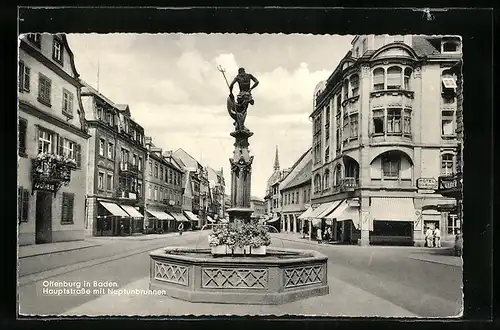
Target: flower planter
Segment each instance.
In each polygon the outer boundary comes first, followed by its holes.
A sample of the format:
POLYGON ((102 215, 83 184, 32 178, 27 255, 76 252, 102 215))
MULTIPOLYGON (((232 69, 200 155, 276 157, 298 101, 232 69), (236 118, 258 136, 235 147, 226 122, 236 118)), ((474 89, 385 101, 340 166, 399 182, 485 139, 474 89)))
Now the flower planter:
POLYGON ((251 247, 249 246, 245 246, 243 247, 244 253, 244 254, 249 255, 247 254, 251 254, 251 247))
POLYGON ((243 247, 239 247, 235 246, 232 250, 232 254, 235 255, 244 255, 245 253, 244 254, 244 249, 243 247))
POLYGON ((266 253, 266 246, 261 246, 257 248, 253 247, 250 248, 250 254, 253 255, 265 255, 266 253))
POLYGON ((214 255, 227 255, 228 253, 228 251, 227 246, 223 245, 218 245, 220 246, 211 247, 211 253, 214 255))

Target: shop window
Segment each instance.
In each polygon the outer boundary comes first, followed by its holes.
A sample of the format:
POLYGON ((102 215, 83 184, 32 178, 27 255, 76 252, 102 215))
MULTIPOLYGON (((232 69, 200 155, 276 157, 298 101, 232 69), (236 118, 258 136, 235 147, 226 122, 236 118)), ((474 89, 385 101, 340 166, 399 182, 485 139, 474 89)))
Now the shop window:
POLYGON ((383 68, 378 68, 373 71, 373 90, 376 91, 383 90, 385 87, 385 72, 383 68))
POLYGON ((387 89, 391 89, 392 90, 397 89, 401 89, 402 88, 402 84, 401 80, 402 76, 402 70, 400 67, 392 66, 394 67, 390 67, 387 71, 387 89))
POLYGON ((382 110, 374 110, 373 113, 373 133, 376 134, 384 134, 385 130, 384 119, 384 110, 380 109, 382 110))

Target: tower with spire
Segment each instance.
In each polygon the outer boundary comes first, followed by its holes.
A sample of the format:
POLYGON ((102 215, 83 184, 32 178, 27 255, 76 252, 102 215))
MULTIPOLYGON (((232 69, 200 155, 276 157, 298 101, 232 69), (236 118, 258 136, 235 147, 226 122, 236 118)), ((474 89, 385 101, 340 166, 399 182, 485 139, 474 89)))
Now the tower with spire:
POLYGON ((280 169, 279 159, 278 150, 278 146, 276 146, 275 156, 274 167, 275 172, 279 171, 280 169))

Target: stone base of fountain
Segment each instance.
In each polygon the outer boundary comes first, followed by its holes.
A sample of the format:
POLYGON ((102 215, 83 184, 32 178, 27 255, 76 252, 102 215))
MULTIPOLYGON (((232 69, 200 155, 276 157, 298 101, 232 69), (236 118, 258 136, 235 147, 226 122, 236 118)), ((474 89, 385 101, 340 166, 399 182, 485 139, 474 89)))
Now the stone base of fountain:
POLYGON ((196 249, 173 247, 154 251, 150 253, 150 290, 165 290, 167 296, 192 302, 205 303, 215 303, 276 305, 295 301, 315 296, 325 295, 329 293, 329 288, 327 284, 327 257, 315 251, 288 249, 268 249, 265 256, 224 256, 214 257, 209 249, 196 249))

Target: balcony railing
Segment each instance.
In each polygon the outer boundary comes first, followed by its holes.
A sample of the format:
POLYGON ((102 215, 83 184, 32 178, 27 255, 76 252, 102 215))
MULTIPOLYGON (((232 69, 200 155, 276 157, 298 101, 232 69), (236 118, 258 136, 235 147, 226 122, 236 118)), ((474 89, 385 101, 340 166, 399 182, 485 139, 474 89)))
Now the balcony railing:
POLYGON ((129 191, 123 190, 118 190, 117 195, 118 198, 122 198, 129 199, 137 200, 139 196, 136 192, 129 191))
POLYGON ((359 187, 359 179, 354 177, 346 177, 342 179, 341 179, 339 184, 338 184, 334 187, 334 191, 337 192, 346 192, 353 191, 357 188, 359 187))
POLYGON ((122 162, 124 161, 120 162, 120 171, 123 172, 139 173, 139 170, 137 165, 134 165, 128 162, 122 162))

